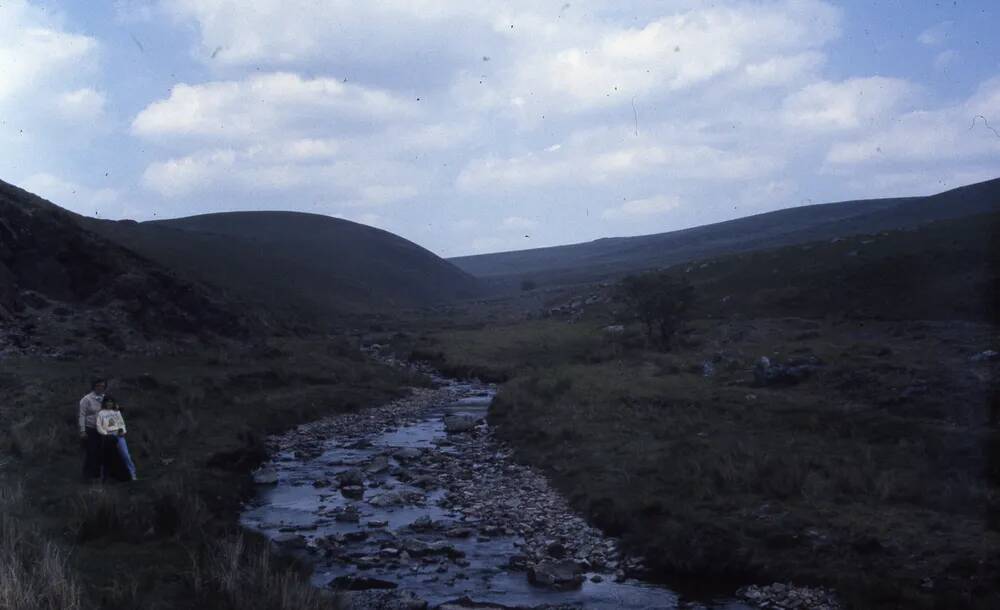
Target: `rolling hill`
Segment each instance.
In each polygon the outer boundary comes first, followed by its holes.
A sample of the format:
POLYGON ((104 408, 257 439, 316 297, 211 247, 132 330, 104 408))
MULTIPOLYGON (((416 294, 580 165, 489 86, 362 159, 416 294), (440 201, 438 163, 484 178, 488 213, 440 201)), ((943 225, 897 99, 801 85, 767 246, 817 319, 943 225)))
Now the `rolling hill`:
POLYGON ((934 196, 850 201, 797 207, 719 223, 666 233, 624 238, 607 238, 581 244, 453 258, 451 262, 472 275, 486 279, 496 289, 511 289, 522 279, 529 278, 545 284, 564 284, 593 281, 633 271, 667 266, 721 255, 804 243, 818 240, 891 230, 912 229, 933 221, 966 217, 1000 210, 1000 178, 943 192, 934 196))
POLYGON ((329 320, 343 314, 387 311, 401 307, 420 307, 458 297, 471 296, 478 290, 476 280, 424 248, 386 231, 327 216, 289 212, 238 212, 211 214, 154 222, 106 221, 80 217, 80 222, 87 228, 147 258, 210 285, 223 289, 231 299, 267 309, 273 313, 309 321, 329 320))
POLYGON ((0 351, 64 353, 86 347, 116 350, 149 347, 153 341, 175 341, 181 337, 205 339, 216 335, 239 336, 249 333, 256 319, 231 309, 220 295, 81 227, 72 214, 28 192, 0 181, 0 351))

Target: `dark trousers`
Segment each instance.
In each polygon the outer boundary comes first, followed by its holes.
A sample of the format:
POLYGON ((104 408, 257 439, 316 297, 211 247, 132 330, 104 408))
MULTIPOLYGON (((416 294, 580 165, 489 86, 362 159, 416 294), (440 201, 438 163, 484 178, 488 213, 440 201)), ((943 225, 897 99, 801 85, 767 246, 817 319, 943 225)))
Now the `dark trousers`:
POLYGON ((86 479, 97 479, 101 478, 104 459, 103 437, 94 429, 88 427, 86 430, 86 436, 84 440, 84 450, 83 477, 86 479))

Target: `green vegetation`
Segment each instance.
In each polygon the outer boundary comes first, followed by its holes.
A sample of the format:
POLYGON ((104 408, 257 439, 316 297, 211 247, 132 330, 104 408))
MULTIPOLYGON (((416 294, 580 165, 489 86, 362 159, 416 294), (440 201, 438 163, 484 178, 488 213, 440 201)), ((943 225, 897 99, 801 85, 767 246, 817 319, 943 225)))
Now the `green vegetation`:
POLYGON ((283 212, 243 212, 204 215, 186 218, 136 224, 80 218, 79 222, 85 227, 157 263, 196 280, 223 289, 232 298, 311 325, 339 322, 341 314, 391 310, 400 307, 422 306, 476 293, 477 282, 459 269, 416 244, 382 230, 323 215, 283 212))
POLYGON ((685 279, 669 273, 661 272, 649 272, 625 277, 620 283, 619 288, 620 298, 625 302, 629 313, 643 324, 648 340, 657 340, 662 348, 669 349, 673 337, 680 328, 694 297, 693 287, 685 279))
POLYGON ((373 309, 426 304, 479 289, 470 277, 405 240, 357 225, 296 214, 217 215, 141 225, 84 220, 0 182, 0 230, 6 250, 0 265, 0 390, 0 607, 30 610, 65 608, 318 608, 335 602, 309 587, 308 569, 272 556, 268 542, 239 531, 234 517, 250 488, 247 473, 265 457, 264 437, 304 421, 386 400, 425 379, 363 359, 357 343, 324 335, 329 328, 365 324, 399 352, 431 363, 447 374, 503 382, 490 419, 521 459, 545 470, 576 507, 647 560, 648 576, 682 587, 772 579, 833 586, 858 608, 1000 608, 1000 432, 986 423, 998 413, 996 356, 974 358, 995 347, 1000 250, 992 246, 1000 219, 994 210, 999 180, 929 197, 800 208, 671 234, 467 259, 461 264, 486 267, 495 298, 371 318, 373 309), (81 484, 74 408, 93 374, 113 377, 112 391, 124 405, 140 481, 129 486, 81 484), (622 285, 591 283, 666 264, 675 267, 625 279, 622 285))
POLYGON ((490 418, 521 459, 546 471, 575 507, 647 559, 650 575, 678 586, 776 580, 834 586, 854 607, 995 608, 1000 596, 1000 432, 988 425, 997 363, 972 357, 991 347, 997 330, 988 320, 996 271, 987 237, 997 219, 984 217, 934 224, 916 231, 866 236, 727 257, 670 270, 685 275, 698 297, 670 353, 648 349, 639 323, 613 334, 604 328, 622 317, 610 287, 584 286, 561 300, 592 303, 572 323, 564 319, 529 320, 458 330, 429 331, 415 345, 451 370, 483 371, 504 381, 490 418), (795 365, 809 372, 798 384, 759 386, 753 369, 763 355, 778 366, 795 365))
POLYGON ((863 234, 912 229, 934 222, 996 212, 1000 196, 1000 178, 928 196, 852 201, 794 207, 719 223, 659 234, 620 238, 605 238, 578 244, 452 258, 451 262, 476 277, 487 280, 494 289, 511 293, 516 292, 517 281, 529 278, 549 286, 581 284, 620 277, 624 274, 676 265, 742 252, 757 251, 863 234))
POLYGON ((399 395, 401 388, 425 381, 363 360, 356 346, 340 340, 280 340, 267 345, 222 348, 164 356, 93 359, 85 368, 78 363, 24 358, 5 361, 0 386, 9 399, 0 404, 0 420, 10 423, 0 433, 5 463, 0 467, 0 536, 0 606, 7 608, 157 608, 202 607, 242 609, 329 607, 330 599, 320 599, 303 568, 271 557, 268 543, 240 531, 235 520, 241 501, 251 489, 248 473, 265 457, 265 435, 329 414, 352 410, 399 395), (81 482, 79 446, 75 428, 76 405, 95 372, 112 376, 111 390, 122 403, 129 428, 129 444, 139 470, 139 483, 88 485, 81 482))

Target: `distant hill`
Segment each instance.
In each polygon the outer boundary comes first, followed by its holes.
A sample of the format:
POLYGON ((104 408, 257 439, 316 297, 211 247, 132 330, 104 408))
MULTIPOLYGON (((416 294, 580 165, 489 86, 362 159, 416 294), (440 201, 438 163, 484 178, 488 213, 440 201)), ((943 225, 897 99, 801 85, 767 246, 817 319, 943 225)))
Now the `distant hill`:
POLYGON ((592 242, 555 247, 453 258, 451 262, 472 275, 488 280, 494 288, 507 289, 514 288, 521 279, 532 279, 541 284, 564 284, 593 281, 633 271, 667 266, 710 257, 865 233, 914 228, 933 221, 964 217, 1000 210, 1000 178, 930 196, 850 201, 797 207, 674 232, 634 237, 600 239, 592 242))
POLYGON ((929 222, 916 229, 871 232, 796 245, 734 254, 674 266, 671 271, 688 279, 695 288, 703 314, 721 317, 809 317, 1000 321, 1000 243, 994 237, 1000 234, 1000 212, 929 222))
POLYGON ((386 231, 327 216, 289 212, 236 212, 211 214, 154 222, 107 221, 79 218, 85 227, 154 261, 226 291, 230 298, 265 307, 272 312, 310 321, 329 320, 342 314, 392 310, 401 307, 418 307, 476 294, 477 282, 471 276, 422 247, 386 231))
POLYGON ((65 353, 85 347, 115 350, 148 349, 155 341, 173 342, 186 335, 190 341, 219 335, 238 336, 249 334, 254 319, 232 310, 214 291, 182 278, 175 273, 81 227, 72 214, 24 190, 0 181, 0 354, 11 351, 22 352, 65 353))

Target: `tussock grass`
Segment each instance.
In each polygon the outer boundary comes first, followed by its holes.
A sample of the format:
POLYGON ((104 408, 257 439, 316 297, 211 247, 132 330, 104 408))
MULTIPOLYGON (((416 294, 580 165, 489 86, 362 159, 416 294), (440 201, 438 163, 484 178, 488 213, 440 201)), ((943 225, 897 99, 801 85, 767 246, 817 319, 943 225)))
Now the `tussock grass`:
POLYGON ((292 566, 275 565, 273 556, 265 541, 249 540, 240 535, 219 541, 204 554, 190 553, 191 569, 188 575, 193 589, 205 598, 220 597, 231 607, 243 610, 328 610, 333 607, 330 597, 324 595, 309 583, 308 575, 292 566))
POLYGON ((27 416, 9 425, 6 435, 11 454, 15 457, 49 461, 56 452, 64 450, 70 437, 67 431, 33 416, 27 416))
POLYGON ((74 503, 73 519, 69 526, 79 543, 104 538, 136 542, 152 538, 173 538, 196 539, 204 533, 203 529, 211 517, 208 508, 191 483, 180 477, 171 477, 153 484, 149 494, 133 495, 128 489, 114 485, 96 485, 77 494, 74 503))
POLYGON ((647 559, 654 574, 676 583, 777 578, 835 586, 860 607, 996 607, 997 591, 986 584, 1000 576, 1000 466, 1000 435, 986 427, 990 387, 968 371, 970 354, 983 350, 984 326, 946 324, 792 319, 693 320, 672 353, 658 353, 636 345, 623 345, 619 355, 607 359, 597 347, 603 322, 593 319, 573 324, 533 321, 479 330, 441 331, 424 340, 452 364, 502 362, 511 377, 501 388, 489 415, 500 437, 513 444, 520 459, 543 468, 583 514, 647 559), (807 381, 791 387, 756 387, 751 369, 762 354, 782 362, 796 356, 815 356, 822 364, 807 381), (543 330, 534 345, 521 346, 537 330, 543 330), (935 588, 919 587, 923 578, 934 579, 935 588), (900 560, 920 556, 920 563, 900 560))
POLYGON ((19 514, 26 509, 23 488, 18 484, 11 486, 0 486, 0 608, 7 610, 78 610, 82 609, 81 590, 67 567, 67 556, 59 547, 43 538, 38 531, 27 525, 19 514))

